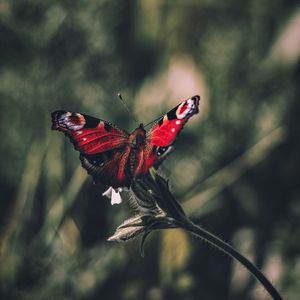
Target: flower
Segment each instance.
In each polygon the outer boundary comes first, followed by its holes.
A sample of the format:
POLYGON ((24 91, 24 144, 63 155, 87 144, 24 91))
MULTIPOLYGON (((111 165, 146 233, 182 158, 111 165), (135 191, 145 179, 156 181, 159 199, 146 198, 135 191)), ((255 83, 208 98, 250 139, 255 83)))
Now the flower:
POLYGON ((108 241, 124 242, 142 235, 141 248, 141 252, 143 256, 143 248, 146 237, 154 230, 180 227, 181 223, 185 221, 186 217, 181 207, 169 190, 168 182, 162 177, 156 173, 154 169, 151 169, 149 173, 141 177, 134 178, 131 184, 130 191, 131 198, 130 196, 131 207, 135 210, 135 214, 127 219, 118 227, 113 235, 109 237, 108 241))
POLYGON ((103 196, 107 196, 106 197, 111 199, 111 205, 118 204, 119 204, 123 201, 122 200, 120 193, 124 190, 121 188, 119 188, 115 189, 111 187, 109 187, 106 191, 102 193, 103 196))

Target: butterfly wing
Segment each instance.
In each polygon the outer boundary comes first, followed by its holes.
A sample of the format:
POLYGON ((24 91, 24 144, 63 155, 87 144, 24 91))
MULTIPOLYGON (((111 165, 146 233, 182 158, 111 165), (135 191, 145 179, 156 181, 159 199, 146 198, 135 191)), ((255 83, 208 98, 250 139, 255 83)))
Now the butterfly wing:
POLYGON ((126 146, 116 150, 112 150, 97 154, 93 155, 85 155, 81 154, 80 158, 82 165, 93 178, 95 183, 101 183, 105 185, 111 186, 115 188, 124 186, 129 187, 131 177, 127 170, 126 165, 129 156, 130 150, 130 146, 126 146))
POLYGON ((69 137, 75 148, 83 154, 93 155, 114 149, 124 146, 128 139, 128 133, 115 127, 115 126, 107 122, 84 114, 62 111, 56 111, 52 113, 52 129, 62 131, 69 137))
POLYGON ((179 104, 171 110, 158 121, 150 130, 147 136, 148 143, 149 143, 158 147, 168 147, 172 144, 179 133, 182 129, 184 125, 190 117, 199 112, 198 108, 200 99, 200 96, 196 95, 179 104))
POLYGON ((113 125, 105 121, 83 114, 64 111, 56 111, 52 113, 52 129, 64 132, 70 139, 74 146, 80 153, 80 158, 82 165, 93 178, 96 183, 100 183, 114 187, 129 186, 129 178, 126 172, 126 165, 130 150, 128 143, 128 138, 129 134, 125 131, 117 128, 113 125))
POLYGON ((198 108, 200 99, 201 98, 197 95, 184 101, 178 105, 161 118, 150 130, 147 135, 146 141, 143 147, 140 148, 133 157, 135 159, 131 162, 132 172, 136 176, 147 173, 151 166, 158 167, 173 149, 172 144, 183 127, 190 117, 199 112, 198 108))

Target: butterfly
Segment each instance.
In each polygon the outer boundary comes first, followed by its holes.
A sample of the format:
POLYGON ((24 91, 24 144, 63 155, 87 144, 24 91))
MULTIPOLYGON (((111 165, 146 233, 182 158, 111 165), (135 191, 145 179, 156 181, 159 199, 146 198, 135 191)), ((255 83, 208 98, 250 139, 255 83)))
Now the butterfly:
POLYGON ((200 99, 199 95, 195 95, 179 104, 162 117, 146 132, 143 124, 141 124, 130 134, 126 131, 118 128, 114 125, 106 121, 77 112, 71 112, 59 110, 52 113, 52 129, 63 132, 70 140, 73 144, 75 149, 80 152, 80 158, 82 165, 93 178, 95 183, 100 183, 115 188, 129 187, 133 178, 147 173, 151 166, 157 168, 169 153, 178 134, 190 117, 199 112, 198 108, 200 99))

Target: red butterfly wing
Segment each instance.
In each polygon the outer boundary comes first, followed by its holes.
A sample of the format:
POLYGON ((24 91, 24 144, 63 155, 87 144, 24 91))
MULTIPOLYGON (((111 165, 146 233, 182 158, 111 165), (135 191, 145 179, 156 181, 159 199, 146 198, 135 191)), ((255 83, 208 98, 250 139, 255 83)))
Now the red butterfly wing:
POLYGON ((146 141, 144 146, 139 148, 135 153, 129 157, 133 157, 131 163, 131 173, 135 176, 147 173, 151 166, 158 167, 167 156, 173 150, 172 144, 180 131, 191 116, 199 112, 198 108, 200 99, 201 98, 197 95, 182 102, 166 114, 152 127, 147 135, 146 141))
POLYGON ((52 129, 62 131, 69 137, 75 148, 81 153, 80 158, 82 165, 93 178, 96 183, 100 182, 103 184, 115 187, 125 186, 129 186, 129 177, 126 173, 126 165, 130 150, 128 143, 129 134, 125 131, 119 129, 107 122, 84 114, 61 111, 56 111, 52 113, 52 129))
POLYGON ((128 134, 126 131, 118 129, 110 123, 84 114, 62 111, 56 111, 52 113, 52 129, 62 131, 69 137, 75 148, 83 154, 97 154, 124 146, 128 139, 128 134))
POLYGON ((176 137, 190 117, 199 112, 198 108, 200 99, 201 98, 197 95, 184 101, 178 105, 161 118, 150 130, 148 134, 148 143, 160 147, 166 147, 170 146, 176 137))
POLYGON ((120 187, 129 186, 131 177, 126 167, 130 151, 130 146, 125 146, 125 147, 109 151, 94 155, 85 155, 81 154, 80 158, 82 165, 93 178, 95 183, 101 183, 105 185, 111 186, 115 188, 120 187))

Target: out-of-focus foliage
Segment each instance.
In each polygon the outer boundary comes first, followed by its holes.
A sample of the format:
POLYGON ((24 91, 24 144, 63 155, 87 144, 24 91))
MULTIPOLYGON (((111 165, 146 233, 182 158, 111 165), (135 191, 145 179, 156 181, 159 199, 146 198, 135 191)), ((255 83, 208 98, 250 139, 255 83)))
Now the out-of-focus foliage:
POLYGON ((101 197, 102 187, 95 187, 80 166, 77 154, 62 134, 50 131, 50 112, 59 109, 84 112, 113 122, 130 131, 136 126, 118 101, 115 93, 120 92, 140 120, 147 123, 164 113, 183 99, 196 94, 201 94, 201 113, 192 119, 181 134, 175 151, 165 163, 163 169, 177 195, 193 219, 235 246, 261 268, 286 299, 297 299, 300 292, 300 154, 299 84, 300 80, 300 13, 298 1, 268 0, 238 1, 170 0, 132 1, 73 1, 1 0, 0 5, 0 65, 1 153, 0 184, 1 200, 0 299, 191 299, 265 299, 265 293, 242 268, 220 253, 179 231, 170 231, 153 234, 146 246, 146 258, 140 258, 137 241, 123 245, 105 242, 128 212, 127 203, 111 207, 107 200, 101 197))

